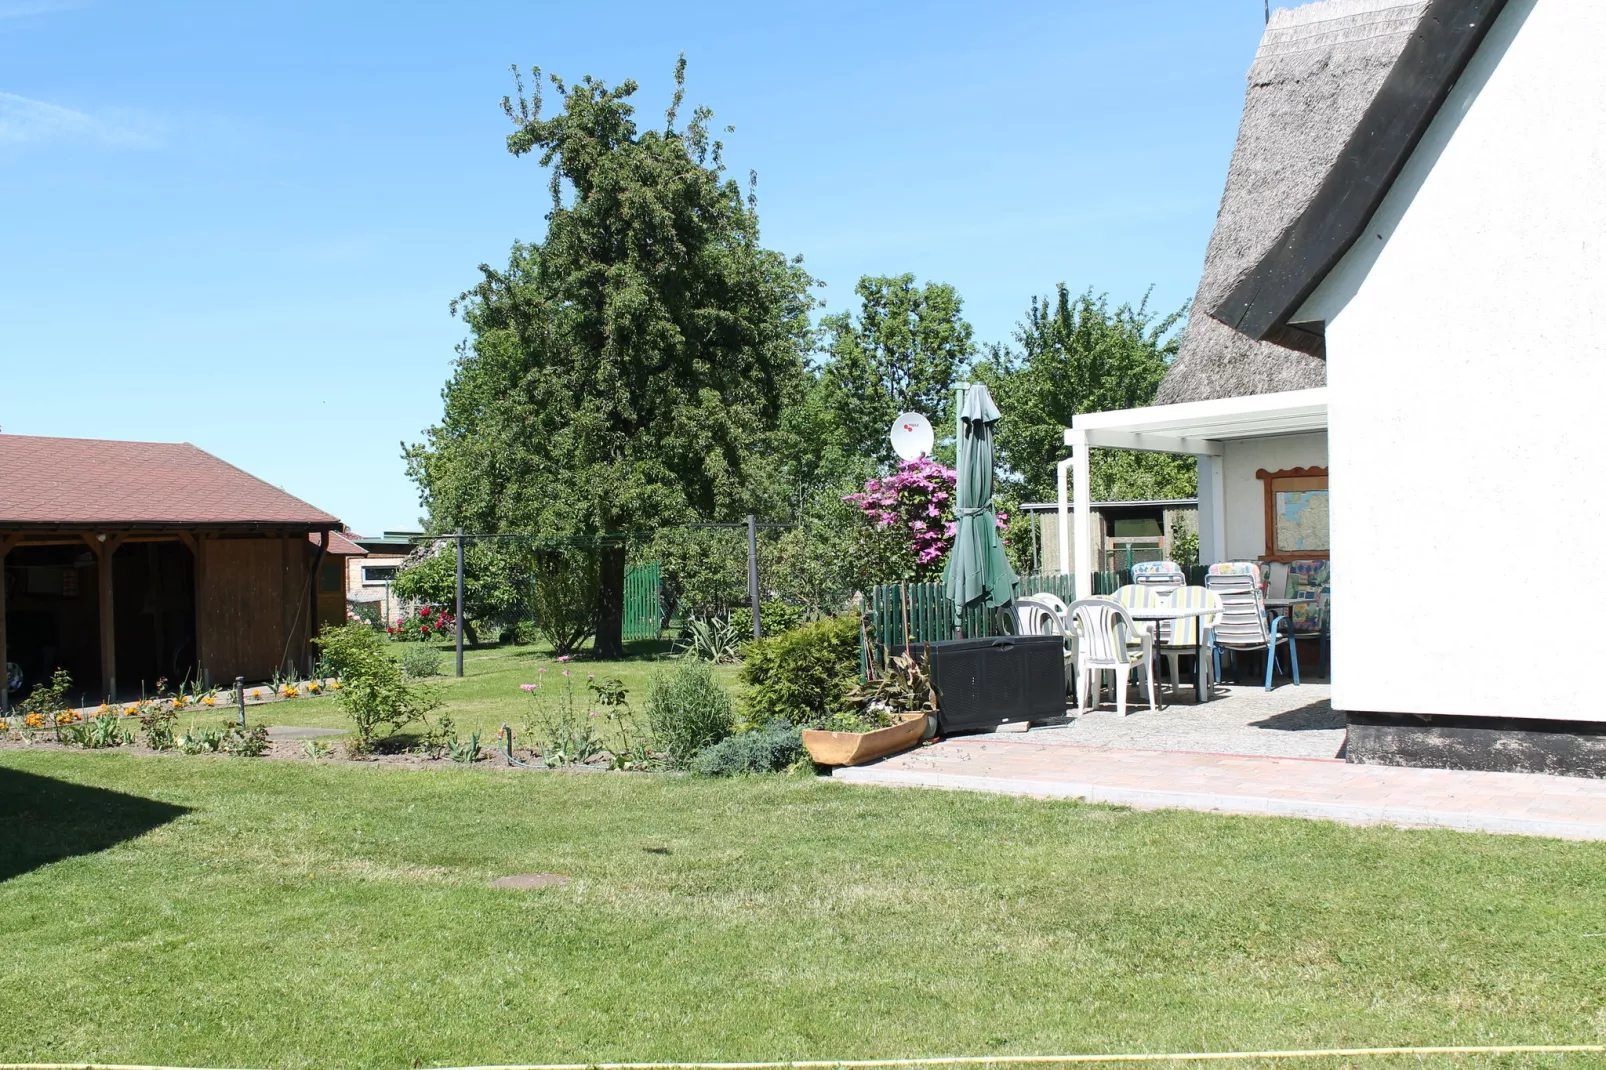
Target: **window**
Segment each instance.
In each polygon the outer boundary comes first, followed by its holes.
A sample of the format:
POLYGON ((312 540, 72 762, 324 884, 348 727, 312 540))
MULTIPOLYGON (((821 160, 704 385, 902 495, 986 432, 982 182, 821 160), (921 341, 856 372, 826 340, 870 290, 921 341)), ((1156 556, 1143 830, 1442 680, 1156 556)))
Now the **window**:
POLYGON ((1326 467, 1310 467, 1269 472, 1263 469, 1255 473, 1264 485, 1266 552, 1261 560, 1279 562, 1328 559, 1329 553, 1328 471, 1326 467))
POLYGON ((1111 522, 1112 534, 1115 538, 1148 537, 1158 538, 1163 532, 1163 520, 1160 516, 1145 517, 1113 518, 1111 522))
POLYGON ((362 566, 363 584, 375 585, 387 583, 393 581, 398 570, 396 566, 362 566))

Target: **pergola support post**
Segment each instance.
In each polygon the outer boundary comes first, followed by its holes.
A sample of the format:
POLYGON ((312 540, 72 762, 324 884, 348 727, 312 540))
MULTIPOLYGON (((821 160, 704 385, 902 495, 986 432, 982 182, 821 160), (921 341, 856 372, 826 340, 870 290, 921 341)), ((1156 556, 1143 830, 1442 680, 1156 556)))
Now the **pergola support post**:
POLYGON ((1072 430, 1065 435, 1071 448, 1071 473, 1073 505, 1073 527, 1075 590, 1077 599, 1091 598, 1093 592, 1093 577, 1098 567, 1093 560, 1091 522, 1092 524, 1089 447, 1085 433, 1072 430))
POLYGON ((1074 460, 1070 456, 1056 463, 1057 504, 1058 521, 1057 528, 1057 556, 1059 572, 1063 575, 1072 573, 1069 504, 1069 470, 1074 460))
POLYGON ((1210 565, 1226 560, 1225 501, 1222 456, 1201 454, 1197 458, 1198 497, 1199 561, 1200 565, 1210 565))

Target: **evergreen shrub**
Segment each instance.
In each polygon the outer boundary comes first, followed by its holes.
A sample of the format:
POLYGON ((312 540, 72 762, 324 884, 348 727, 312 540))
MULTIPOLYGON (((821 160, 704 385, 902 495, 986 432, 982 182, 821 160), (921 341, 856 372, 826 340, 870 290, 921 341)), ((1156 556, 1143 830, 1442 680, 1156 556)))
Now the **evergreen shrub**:
POLYGON ((660 673, 653 678, 646 708, 649 727, 655 749, 667 754, 676 767, 685 768, 699 751, 730 736, 735 731, 735 711, 729 696, 706 661, 684 660, 670 673, 660 673))
POLYGON ((699 776, 718 777, 767 773, 785 770, 800 760, 804 754, 800 730, 785 722, 777 722, 765 727, 731 736, 699 751, 691 762, 691 770, 699 776))
POLYGON ((825 619, 747 644, 741 676, 747 686, 742 713, 749 723, 760 724, 782 721, 813 728, 850 708, 848 694, 859 682, 860 633, 857 619, 852 616, 825 619))

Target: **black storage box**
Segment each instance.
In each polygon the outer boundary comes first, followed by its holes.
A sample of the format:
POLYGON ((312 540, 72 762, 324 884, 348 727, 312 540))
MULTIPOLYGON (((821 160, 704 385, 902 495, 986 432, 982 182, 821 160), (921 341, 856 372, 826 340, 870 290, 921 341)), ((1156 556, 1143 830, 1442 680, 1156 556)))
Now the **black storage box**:
POLYGON ((939 699, 938 725, 943 734, 971 731, 991 731, 1005 724, 1024 722, 1065 722, 1068 708, 1063 638, 1052 636, 1003 636, 929 643, 931 678, 939 699))

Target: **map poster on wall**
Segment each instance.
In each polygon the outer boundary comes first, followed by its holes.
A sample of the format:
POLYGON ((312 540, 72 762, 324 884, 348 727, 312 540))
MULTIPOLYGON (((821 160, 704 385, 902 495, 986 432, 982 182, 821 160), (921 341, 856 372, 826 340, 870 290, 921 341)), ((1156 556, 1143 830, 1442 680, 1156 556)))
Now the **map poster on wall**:
POLYGON ((1263 481, 1265 500, 1266 561, 1290 561, 1328 558, 1330 549, 1328 476, 1326 468, 1310 467, 1269 472, 1264 470, 1257 471, 1256 476, 1263 481))
POLYGON ((1276 523, 1275 542, 1277 552, 1329 551, 1328 491, 1324 490, 1279 490, 1275 492, 1274 515, 1276 523))

